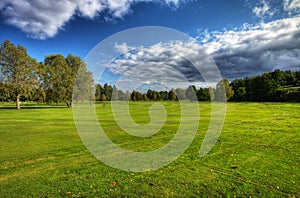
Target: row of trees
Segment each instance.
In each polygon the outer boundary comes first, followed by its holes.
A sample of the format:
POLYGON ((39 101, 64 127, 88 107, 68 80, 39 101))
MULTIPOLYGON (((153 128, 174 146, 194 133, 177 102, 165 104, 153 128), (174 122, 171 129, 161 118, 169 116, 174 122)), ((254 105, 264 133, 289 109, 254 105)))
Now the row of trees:
POLYGON ((244 101, 255 102, 300 102, 300 71, 295 72, 275 70, 276 71, 265 73, 261 75, 253 77, 247 77, 243 79, 237 79, 230 82, 226 79, 221 80, 217 85, 216 88, 201 88, 197 89, 195 86, 191 85, 186 89, 179 88, 168 91, 161 91, 149 90, 145 93, 141 93, 137 91, 129 92, 124 93, 116 88, 106 84, 103 87, 97 83, 95 97, 96 101, 125 100, 139 101, 144 100, 170 100, 174 101, 179 99, 183 100, 187 99, 195 101, 208 101, 213 99, 225 101, 224 100, 240 102, 244 101), (225 98, 224 91, 226 94, 226 98, 225 98))
POLYGON ((125 94, 122 90, 118 90, 116 86, 113 86, 106 84, 103 86, 99 84, 96 85, 95 98, 96 101, 103 101, 120 100, 143 101, 151 100, 152 101, 167 100, 174 101, 181 100, 204 101, 208 101, 216 97, 222 100, 230 99, 233 95, 233 91, 227 79, 224 79, 218 83, 216 89, 210 88, 201 88, 197 89, 195 85, 191 85, 186 89, 179 88, 175 89, 171 89, 170 91, 158 91, 150 89, 145 93, 140 92, 135 90, 131 92, 126 91, 125 94), (225 96, 224 91, 224 87, 226 92, 227 98, 222 98, 225 96))
POLYGON ((169 91, 157 91, 149 89, 146 93, 142 93, 138 91, 135 90, 130 93, 127 90, 125 93, 121 90, 118 90, 117 87, 106 84, 105 83, 103 87, 99 84, 97 84, 96 87, 95 96, 95 100, 98 101, 122 100, 142 101, 142 100, 146 101, 147 100, 157 101, 162 100, 168 100, 175 101, 179 99, 204 100, 210 100, 210 89, 206 88, 200 88, 198 91, 195 86, 190 86, 186 89, 176 88, 178 89, 173 89, 169 91))
POLYGON ((253 77, 249 77, 242 79, 237 79, 231 82, 230 85, 234 92, 234 94, 230 101, 249 101, 262 102, 266 101, 271 102, 300 102, 300 71, 295 72, 275 70, 275 71, 262 74, 263 75, 253 77))
MULTIPOLYGON (((58 103, 62 102, 66 103, 69 108, 72 107, 72 96, 74 85, 92 93, 94 82, 93 83, 92 73, 87 71, 85 62, 78 57, 70 54, 66 57, 59 54, 46 56, 44 62, 38 62, 27 54, 26 48, 20 45, 16 46, 7 40, 0 47, 0 101, 16 101, 16 109, 20 109, 20 101, 24 100, 46 102, 50 103, 53 102, 58 103), (78 79, 75 83, 76 75, 80 77, 78 79)), ((82 100, 78 94, 77 100, 82 100)))

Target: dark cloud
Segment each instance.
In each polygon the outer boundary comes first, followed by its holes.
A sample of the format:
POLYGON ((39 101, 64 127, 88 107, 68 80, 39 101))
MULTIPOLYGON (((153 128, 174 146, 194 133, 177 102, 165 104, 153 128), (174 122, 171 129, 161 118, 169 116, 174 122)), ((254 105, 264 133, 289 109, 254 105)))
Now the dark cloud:
POLYGON ((262 23, 258 25, 245 28, 238 31, 213 32, 206 36, 212 38, 209 42, 203 43, 209 53, 213 56, 215 61, 224 77, 231 79, 240 78, 247 76, 256 75, 276 69, 289 70, 287 69, 296 70, 300 70, 300 16, 295 16, 297 17, 288 18, 266 23, 262 23))
POLYGON ((174 85, 176 87, 186 87, 190 84, 194 84, 198 85, 204 82, 211 83, 216 83, 220 78, 218 70, 213 60, 206 54, 201 46, 194 40, 191 40, 187 42, 183 42, 177 41, 169 43, 159 43, 146 48, 142 46, 138 47, 128 46, 125 44, 117 44, 116 47, 117 51, 123 54, 108 66, 109 69, 112 74, 122 76, 122 81, 127 81, 148 84, 159 84, 169 86, 174 85))

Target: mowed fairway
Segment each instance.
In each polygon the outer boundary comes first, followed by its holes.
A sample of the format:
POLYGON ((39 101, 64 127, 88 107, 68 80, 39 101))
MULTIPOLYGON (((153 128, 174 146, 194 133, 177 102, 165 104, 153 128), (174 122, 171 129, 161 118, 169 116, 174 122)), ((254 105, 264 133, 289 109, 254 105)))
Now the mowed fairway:
MULTIPOLYGON (((98 160, 89 152, 81 141, 74 124, 72 110, 59 106, 28 106, 19 111, 13 109, 7 104, 0 104, 0 197, 126 197, 217 197, 221 196, 284 197, 300 197, 300 103, 228 103, 226 119, 221 136, 211 152, 202 158, 198 157, 199 150, 210 120, 210 103, 199 103, 201 116, 198 132, 193 142, 183 155, 170 164, 157 170, 140 173, 126 172, 109 167, 98 160)), ((162 102, 168 113, 166 124, 160 132, 149 138, 132 137, 120 129, 113 118, 110 103, 97 103, 97 111, 99 120, 105 132, 118 145, 126 149, 143 152, 159 148, 168 142, 175 134, 180 123, 180 105, 175 102, 162 102)), ((148 110, 152 102, 131 102, 130 111, 136 123, 147 124, 150 120, 148 110)))

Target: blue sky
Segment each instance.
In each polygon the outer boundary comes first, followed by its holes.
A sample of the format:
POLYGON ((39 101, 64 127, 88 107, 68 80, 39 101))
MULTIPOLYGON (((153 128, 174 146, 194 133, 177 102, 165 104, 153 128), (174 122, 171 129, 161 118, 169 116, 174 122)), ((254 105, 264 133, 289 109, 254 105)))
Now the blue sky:
POLYGON ((208 53, 212 56, 224 77, 231 79, 243 77, 277 69, 283 69, 300 70, 300 0, 294 0, 221 0, 137 0, 65 0, 57 1, 47 0, 43 1, 35 0, 1 0, 0 5, 1 18, 0 29, 0 43, 7 39, 16 44, 20 44, 26 47, 30 55, 39 61, 43 61, 45 55, 60 53, 64 55, 70 53, 85 58, 90 50, 107 37, 124 30, 131 28, 143 26, 161 26, 176 29, 196 39, 197 42, 206 48, 208 53))
POLYGON ((133 4, 130 9, 128 14, 124 14, 121 18, 112 16, 107 13, 101 13, 93 19, 74 15, 73 18, 66 22, 63 27, 59 30, 55 36, 44 39, 32 39, 32 35, 24 33, 19 29, 5 22, 6 17, 2 17, 0 41, 8 39, 15 43, 19 43, 27 47, 30 54, 39 60, 43 60, 44 56, 51 53, 61 53, 66 55, 70 52, 80 56, 85 57, 90 50, 99 42, 111 35, 129 28, 144 26, 162 26, 176 29, 192 36, 196 36, 198 31, 202 29, 221 30, 225 28, 239 27, 244 23, 250 20, 256 20, 247 10, 244 1, 238 0, 233 0, 229 3, 225 1, 209 0, 198 1, 180 4, 178 8, 171 5, 164 5, 156 3, 141 3, 133 4), (106 20, 104 17, 110 17, 106 20), (106 14, 108 16, 102 16, 106 14))

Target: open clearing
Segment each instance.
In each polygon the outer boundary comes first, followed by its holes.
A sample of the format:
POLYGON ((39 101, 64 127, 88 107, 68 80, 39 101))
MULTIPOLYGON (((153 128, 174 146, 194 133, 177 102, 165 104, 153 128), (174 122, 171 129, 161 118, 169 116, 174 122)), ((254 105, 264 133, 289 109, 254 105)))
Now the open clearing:
MULTIPOLYGON (((203 197, 235 196, 270 197, 300 197, 300 103, 228 103, 226 120, 221 136, 211 152, 203 158, 197 156, 210 119, 210 103, 199 103, 201 116, 198 132, 193 142, 183 155, 169 165, 158 170, 140 173, 125 172, 110 167, 97 160, 86 148, 81 141, 74 125, 72 110, 59 106, 30 105, 19 111, 12 109, 14 104, 0 104, 0 197, 128 197, 203 197)), ((115 143, 126 149, 137 151, 149 151, 160 147, 168 142, 176 132, 180 122, 180 108, 177 102, 162 102, 168 113, 167 123, 159 133, 150 138, 141 138, 133 137, 120 130, 113 118, 109 102, 97 104, 98 118, 104 130, 115 143)), ((131 102, 130 111, 136 123, 145 124, 149 122, 148 110, 152 102, 131 102)))

